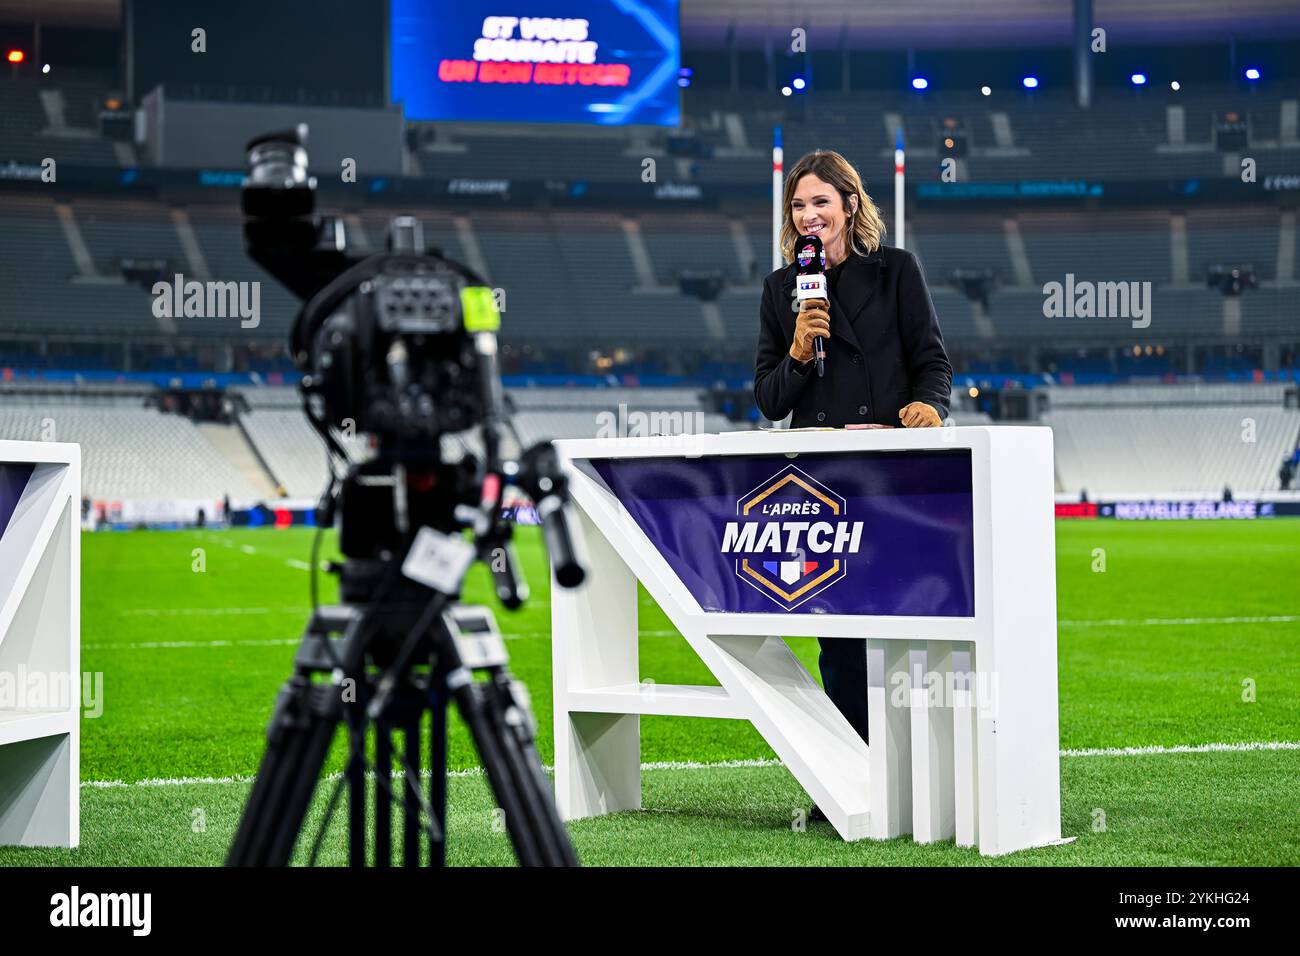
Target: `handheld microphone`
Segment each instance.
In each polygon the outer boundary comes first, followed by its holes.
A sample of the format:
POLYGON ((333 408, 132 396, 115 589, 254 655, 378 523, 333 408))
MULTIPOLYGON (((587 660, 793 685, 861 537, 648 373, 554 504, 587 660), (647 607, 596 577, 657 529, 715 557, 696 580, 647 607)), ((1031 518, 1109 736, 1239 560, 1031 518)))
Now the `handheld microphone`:
MULTIPOLYGON (((795 244, 797 265, 796 298, 801 303, 805 300, 810 300, 829 312, 828 284, 825 274, 825 250, 818 236, 800 236, 795 244)), ((813 345, 816 369, 819 377, 825 374, 826 343, 822 336, 815 336, 813 345)))

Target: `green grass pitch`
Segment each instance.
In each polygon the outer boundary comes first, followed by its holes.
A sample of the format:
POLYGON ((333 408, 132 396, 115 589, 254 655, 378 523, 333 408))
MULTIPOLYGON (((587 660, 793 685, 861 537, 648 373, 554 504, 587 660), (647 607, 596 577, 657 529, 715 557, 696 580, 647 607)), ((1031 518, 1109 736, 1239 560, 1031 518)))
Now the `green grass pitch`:
MULTIPOLYGON (((919 846, 906 839, 845 844, 826 823, 794 828, 791 818, 810 801, 748 722, 642 717, 644 810, 569 824, 578 853, 586 864, 933 865, 1297 865, 1300 856, 1300 520, 1212 523, 1057 522, 1063 829, 1076 842, 990 860, 950 844, 919 846), (1283 742, 1289 747, 1125 754, 1110 749, 1283 742)), ((273 697, 286 675, 308 608, 309 531, 287 530, 105 533, 83 535, 82 668, 104 673, 104 713, 82 723, 82 842, 76 851, 0 848, 2 865, 214 865, 222 862, 259 759, 273 697)), ((515 672, 531 689, 543 761, 552 760, 549 607, 545 559, 536 529, 520 529, 519 548, 535 600, 518 614, 497 610, 515 672)), ((456 720, 452 732, 448 859, 454 864, 510 864, 513 859, 464 728, 456 720)), ((641 676, 668 683, 713 683, 709 674, 643 591, 641 613, 641 676)), ((322 862, 344 862, 344 830, 334 825, 326 837, 322 862)), ((465 600, 489 602, 486 572, 475 568, 465 600)), ((816 675, 815 640, 793 639, 790 647, 816 675)), ((321 575, 323 599, 332 599, 331 580, 321 575)), ((340 768, 342 751, 337 745, 328 767, 340 768)))

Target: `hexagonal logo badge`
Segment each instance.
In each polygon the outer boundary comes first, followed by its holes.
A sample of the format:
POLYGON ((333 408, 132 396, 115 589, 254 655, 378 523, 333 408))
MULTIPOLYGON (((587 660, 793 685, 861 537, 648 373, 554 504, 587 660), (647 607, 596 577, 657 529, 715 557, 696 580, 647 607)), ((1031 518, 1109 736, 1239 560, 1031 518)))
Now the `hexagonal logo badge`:
POLYGON ((785 610, 793 610, 846 576, 848 555, 859 551, 863 522, 846 520, 846 499, 792 464, 788 466, 736 501, 737 521, 726 522, 722 552, 735 555, 735 574, 785 610))

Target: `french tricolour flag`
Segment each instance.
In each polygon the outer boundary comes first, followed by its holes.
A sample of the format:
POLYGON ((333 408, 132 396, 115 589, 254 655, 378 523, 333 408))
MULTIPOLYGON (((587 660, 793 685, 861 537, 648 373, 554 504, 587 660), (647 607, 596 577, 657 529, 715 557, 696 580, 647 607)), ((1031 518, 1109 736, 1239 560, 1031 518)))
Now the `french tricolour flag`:
POLYGON ((766 561, 762 565, 768 573, 778 578, 786 584, 792 584, 811 573, 818 567, 818 562, 808 561, 803 562, 795 561, 784 561, 780 562, 766 561))

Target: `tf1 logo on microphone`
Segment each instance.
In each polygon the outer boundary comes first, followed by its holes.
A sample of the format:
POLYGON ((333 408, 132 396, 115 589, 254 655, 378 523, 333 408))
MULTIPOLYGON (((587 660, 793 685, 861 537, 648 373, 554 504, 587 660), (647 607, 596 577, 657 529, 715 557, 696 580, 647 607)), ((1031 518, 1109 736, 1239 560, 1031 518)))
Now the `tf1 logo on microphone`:
POLYGON ((824 275, 810 275, 808 276, 799 276, 797 280, 797 298, 801 300, 806 299, 827 299, 826 282, 824 275))
POLYGON ((815 236, 801 236, 796 244, 797 275, 796 296, 797 300, 816 299, 827 299, 827 284, 825 274, 825 252, 821 240, 815 236))

